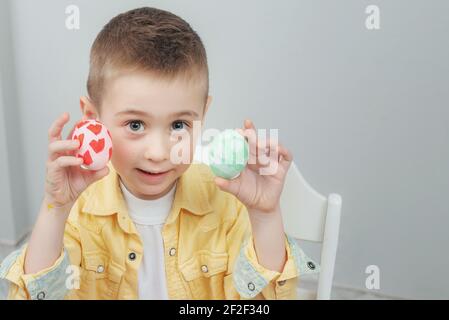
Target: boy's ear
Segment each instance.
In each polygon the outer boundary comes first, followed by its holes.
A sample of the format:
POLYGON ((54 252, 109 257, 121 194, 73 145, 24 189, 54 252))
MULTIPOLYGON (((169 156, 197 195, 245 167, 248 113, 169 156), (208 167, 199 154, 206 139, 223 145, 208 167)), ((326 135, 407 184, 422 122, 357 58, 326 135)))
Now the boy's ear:
POLYGON ((81 96, 80 99, 80 106, 81 112, 83 116, 82 120, 93 119, 98 119, 98 113, 96 108, 90 98, 86 96, 81 96))

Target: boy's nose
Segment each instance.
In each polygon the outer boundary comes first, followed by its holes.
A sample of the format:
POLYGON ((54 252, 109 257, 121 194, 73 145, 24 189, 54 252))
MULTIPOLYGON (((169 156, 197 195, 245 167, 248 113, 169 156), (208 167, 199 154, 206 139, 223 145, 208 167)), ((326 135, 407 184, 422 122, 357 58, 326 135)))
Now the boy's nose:
POLYGON ((169 153, 167 149, 168 146, 163 141, 162 137, 158 137, 157 135, 148 140, 145 151, 144 155, 145 159, 150 160, 154 162, 161 162, 167 159, 168 159, 168 155, 169 153))

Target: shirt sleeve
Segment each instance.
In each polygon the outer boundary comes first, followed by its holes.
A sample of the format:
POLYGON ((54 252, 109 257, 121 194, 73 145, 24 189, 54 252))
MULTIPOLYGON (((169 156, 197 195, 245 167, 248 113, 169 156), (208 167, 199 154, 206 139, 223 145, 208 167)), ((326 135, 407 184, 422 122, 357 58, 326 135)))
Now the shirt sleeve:
POLYGON ((25 244, 22 248, 13 252, 5 258, 1 265, 0 272, 0 278, 5 279, 10 281, 10 286, 8 299, 30 299, 34 300, 41 299, 62 299, 65 294, 65 269, 70 265, 66 252, 63 250, 58 258, 53 265, 36 273, 30 274, 24 274, 24 264, 27 247, 25 244))
MULTIPOLYGON (((231 230, 229 234, 234 240, 228 242, 243 244, 239 247, 238 254, 230 262, 234 263, 232 275, 232 283, 239 297, 243 299, 296 299, 297 295, 297 285, 299 276, 312 273, 319 273, 320 269, 319 265, 314 261, 305 255, 298 245, 295 239, 285 234, 287 260, 281 273, 266 268, 259 264, 256 253, 250 228, 248 213, 245 206, 241 204, 236 222, 231 230)), ((232 292, 232 290, 224 288, 226 292, 232 292)))
POLYGON ((0 266, 0 279, 4 279, 9 281, 9 286, 8 299, 22 299, 41 300, 46 299, 55 300, 64 299, 70 290, 67 279, 71 274, 68 268, 79 255, 80 250, 79 237, 77 230, 70 222, 67 221, 64 236, 64 248, 59 257, 53 265, 36 273, 28 274, 24 274, 24 265, 27 247, 27 243, 20 249, 13 252, 6 257, 2 262, 0 266))

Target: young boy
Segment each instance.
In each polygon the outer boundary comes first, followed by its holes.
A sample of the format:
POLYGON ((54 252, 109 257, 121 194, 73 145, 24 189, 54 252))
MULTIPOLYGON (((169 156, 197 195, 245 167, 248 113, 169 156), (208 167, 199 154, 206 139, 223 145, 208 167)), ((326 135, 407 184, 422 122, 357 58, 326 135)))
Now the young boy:
MULTIPOLYGON (((237 179, 230 180, 214 177, 208 166, 201 164, 174 164, 170 156, 176 134, 191 152, 191 161, 197 138, 192 129, 194 120, 203 122, 211 101, 208 91, 208 69, 205 49, 198 35, 185 21, 171 13, 153 8, 139 8, 119 15, 111 20, 98 35, 91 49, 90 70, 87 85, 88 97, 81 97, 80 104, 84 119, 98 119, 110 130, 114 148, 111 163, 104 169, 94 172, 80 168, 82 159, 75 157, 79 142, 61 139, 61 131, 70 118, 66 112, 49 128, 49 149, 44 199, 28 245, 8 256, 1 265, 0 277, 10 281, 9 299, 235 299, 246 298, 289 299, 295 298, 298 275, 319 271, 319 266, 304 255, 294 240, 284 233, 279 201, 288 168, 292 160, 290 153, 280 145, 275 147, 250 139, 251 155, 257 157, 263 151, 279 165, 273 175, 261 175, 259 171, 264 165, 258 162, 249 164, 237 179)), ((239 132, 248 138, 256 129, 248 119, 239 132)))

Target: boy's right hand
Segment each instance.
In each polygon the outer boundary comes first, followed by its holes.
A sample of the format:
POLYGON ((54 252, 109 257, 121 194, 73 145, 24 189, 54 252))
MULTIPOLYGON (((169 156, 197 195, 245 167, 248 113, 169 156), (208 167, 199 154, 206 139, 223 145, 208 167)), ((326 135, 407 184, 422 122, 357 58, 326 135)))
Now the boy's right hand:
POLYGON ((92 183, 104 177, 110 172, 107 166, 101 170, 95 171, 87 170, 80 167, 83 162, 83 159, 75 156, 76 152, 79 148, 79 140, 70 140, 74 127, 65 141, 61 139, 61 133, 65 124, 69 121, 69 113, 63 113, 51 126, 48 132, 49 139, 48 154, 48 158, 46 166, 45 201, 50 205, 55 208, 63 207, 67 205, 73 205, 81 193, 92 183))

